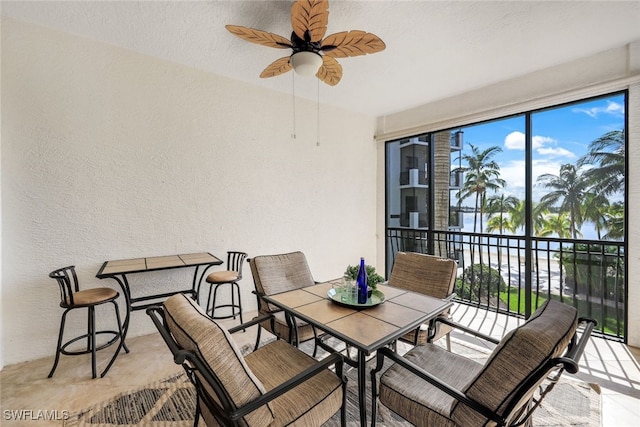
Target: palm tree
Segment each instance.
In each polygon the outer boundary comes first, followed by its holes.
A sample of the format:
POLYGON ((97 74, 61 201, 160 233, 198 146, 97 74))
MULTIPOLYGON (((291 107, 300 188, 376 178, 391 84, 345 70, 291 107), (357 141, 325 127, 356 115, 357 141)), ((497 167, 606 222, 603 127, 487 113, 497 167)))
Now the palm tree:
POLYGON ((594 186, 594 190, 606 196, 622 191, 625 183, 625 136, 622 130, 608 132, 589 144, 589 151, 577 163, 578 168, 590 164, 598 167, 587 170, 584 175, 594 186))
POLYGON ((589 181, 593 195, 586 198, 585 213, 585 219, 593 222, 596 227, 599 239, 605 239, 616 240, 624 238, 624 207, 618 202, 610 206, 607 196, 623 193, 625 182, 625 136, 622 130, 608 132, 590 143, 588 153, 578 160, 578 165, 591 165, 595 166, 584 173, 585 178, 589 181))
MULTIPOLYGON (((515 233, 519 228, 524 229, 526 225, 526 205, 524 200, 518 200, 518 203, 508 211, 511 230, 515 233)), ((532 202, 532 222, 534 234, 539 234, 536 232, 543 227, 544 217, 548 212, 548 208, 540 204, 541 203, 532 202)))
MULTIPOLYGON (((476 145, 470 144, 471 154, 462 154, 462 160, 468 165, 455 170, 465 173, 465 180, 463 186, 457 193, 457 197, 462 201, 472 196, 475 196, 474 217, 474 234, 478 231, 477 224, 480 217, 480 232, 483 232, 483 220, 485 201, 487 191, 495 191, 503 187, 505 182, 500 176, 500 166, 496 161, 490 159, 496 154, 503 150, 498 146, 492 146, 481 152, 476 145)), ((480 264, 482 264, 482 250, 479 248, 480 264)), ((473 261, 474 255, 473 244, 470 253, 473 261)), ((481 241, 480 237, 477 236, 479 247, 481 241)))
POLYGON ((571 238, 570 228, 570 219, 565 212, 554 214, 549 214, 545 216, 542 225, 537 231, 537 235, 544 237, 556 234, 560 238, 571 238))
POLYGON ((512 211, 517 207, 520 202, 520 200, 514 196, 506 196, 503 194, 487 198, 485 207, 485 211, 488 215, 487 231, 498 231, 500 234, 504 234, 504 230, 513 232, 515 231, 511 226, 508 216, 508 212, 512 211))
POLYGON ((608 199, 601 193, 599 194, 592 192, 585 194, 583 206, 583 216, 584 220, 593 223, 597 232, 598 240, 602 240, 602 233, 607 227, 607 220, 606 215, 609 210, 610 205, 608 199))
POLYGON ((552 190, 541 198, 540 203, 541 205, 550 209, 559 203, 558 210, 559 213, 565 212, 569 213, 571 235, 575 240, 578 235, 578 230, 583 222, 583 214, 582 203, 586 193, 587 185, 587 181, 575 166, 571 164, 566 164, 561 166, 559 175, 547 174, 540 175, 537 181, 543 186, 552 190))
POLYGON ((494 191, 498 190, 504 186, 505 182, 500 176, 500 166, 496 161, 490 159, 496 154, 503 150, 498 146, 493 146, 481 152, 475 145, 469 143, 472 153, 462 155, 462 160, 468 164, 455 170, 465 173, 465 179, 462 189, 457 193, 457 197, 462 201, 472 196, 475 196, 475 201, 474 232, 477 232, 477 219, 480 218, 480 230, 482 233, 483 227, 483 218, 486 195, 487 191, 494 191))
POLYGON ((512 224, 508 216, 494 216, 487 219, 486 231, 491 232, 497 231, 501 236, 506 230, 511 232, 512 228, 512 224))
POLYGON ((605 214, 607 233, 602 236, 602 239, 609 240, 622 240, 624 237, 624 204, 621 202, 617 202, 610 205, 609 208, 605 214))
POLYGON ((512 229, 509 217, 505 214, 516 207, 520 200, 513 196, 506 196, 502 193, 500 196, 496 195, 488 198, 486 201, 486 212, 488 213, 487 232, 498 231, 500 236, 498 239, 498 270, 502 271, 502 245, 503 241, 502 236, 506 229, 512 233, 516 230, 512 229))

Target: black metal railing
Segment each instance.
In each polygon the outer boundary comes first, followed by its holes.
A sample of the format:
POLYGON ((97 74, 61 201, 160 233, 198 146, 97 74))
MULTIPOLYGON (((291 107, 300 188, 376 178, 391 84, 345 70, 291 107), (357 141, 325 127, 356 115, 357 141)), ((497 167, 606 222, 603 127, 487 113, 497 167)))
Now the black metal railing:
POLYGON ((577 308, 581 316, 589 316, 598 320, 597 333, 610 339, 625 341, 626 298, 625 247, 623 242, 588 240, 576 240, 540 237, 530 237, 454 231, 434 231, 403 228, 388 228, 387 241, 394 260, 397 251, 409 251, 444 256, 457 260, 459 268, 455 291, 459 302, 510 315, 527 317, 540 305, 549 298, 560 300, 577 308))

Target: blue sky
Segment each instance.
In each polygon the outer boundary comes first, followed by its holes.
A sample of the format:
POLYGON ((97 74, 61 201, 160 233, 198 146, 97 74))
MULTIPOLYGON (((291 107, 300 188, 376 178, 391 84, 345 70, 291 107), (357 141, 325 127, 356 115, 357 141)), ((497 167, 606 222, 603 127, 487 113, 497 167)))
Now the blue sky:
MULTIPOLYGON (((607 97, 539 112, 532 115, 533 140, 533 167, 534 183, 538 175, 549 173, 557 176, 561 165, 575 162, 586 153, 590 142, 610 131, 623 129, 624 123, 624 94, 607 97)), ((463 128, 465 152, 469 152, 469 143, 477 146, 481 151, 492 146, 499 146, 504 150, 493 157, 501 166, 501 175, 507 182, 504 192, 522 199, 525 193, 524 179, 525 163, 524 139, 525 125, 524 115, 463 128)), ((538 200, 545 190, 534 186, 534 200, 538 200)), ((467 200, 465 204, 474 203, 467 200)), ((453 167, 457 166, 455 159, 453 167)))
MULTIPOLYGON (((558 175, 561 165, 568 163, 574 163, 587 152, 590 142, 610 131, 624 129, 624 95, 616 95, 539 112, 532 115, 533 145, 533 200, 537 201, 548 191, 535 184, 537 177, 542 174, 558 175)), ((500 166, 501 177, 507 182, 503 193, 525 199, 525 124, 524 115, 511 118, 500 120, 463 128, 465 154, 470 152, 469 144, 475 145, 482 151, 492 146, 502 147, 502 152, 493 156, 500 166)), ((582 226, 583 239, 596 239, 597 234, 591 225, 586 224, 582 226)), ((466 214, 464 218, 464 230, 473 230, 473 215, 466 214)), ((462 204, 471 207, 474 203, 473 199, 468 199, 462 204)), ((453 168, 458 167, 456 155, 453 159, 453 168)), ((614 199, 622 199, 622 194, 614 199)))

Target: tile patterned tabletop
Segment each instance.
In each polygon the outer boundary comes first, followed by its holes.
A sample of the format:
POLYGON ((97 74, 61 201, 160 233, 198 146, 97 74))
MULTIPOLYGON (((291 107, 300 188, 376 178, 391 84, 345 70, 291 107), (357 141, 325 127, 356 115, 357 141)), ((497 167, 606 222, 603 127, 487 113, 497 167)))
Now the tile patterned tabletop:
POLYGON ((454 303, 386 285, 379 285, 377 289, 385 295, 385 300, 382 304, 360 309, 334 302, 328 296, 328 292, 341 280, 335 280, 308 287, 264 297, 266 301, 282 309, 290 315, 301 319, 330 335, 339 339, 358 350, 358 358, 355 362, 358 370, 360 421, 362 426, 366 426, 366 401, 364 396, 366 376, 365 368, 366 356, 398 339, 406 333, 433 319, 450 308, 454 303))

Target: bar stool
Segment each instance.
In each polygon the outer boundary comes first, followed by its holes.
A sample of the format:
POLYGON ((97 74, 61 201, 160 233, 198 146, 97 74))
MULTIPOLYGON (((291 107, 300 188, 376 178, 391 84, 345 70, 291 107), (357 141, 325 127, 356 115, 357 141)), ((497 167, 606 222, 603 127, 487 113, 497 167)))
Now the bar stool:
POLYGON ((213 272, 207 276, 206 281, 209 285, 209 292, 207 300, 206 311, 213 319, 224 319, 240 317, 240 323, 243 323, 240 290, 238 283, 242 278, 242 268, 248 253, 235 251, 227 251, 227 270, 213 272), (216 304, 216 298, 219 287, 228 284, 231 286, 231 304, 216 304), (215 316, 215 309, 230 308, 232 314, 225 316, 215 316), (237 304, 235 298, 237 292, 237 304))
MULTIPOLYGON (((47 378, 52 377, 58 365, 60 354, 69 355, 79 355, 91 353, 92 363, 92 378, 96 378, 96 352, 115 343, 118 339, 122 339, 122 326, 118 306, 115 300, 119 297, 119 293, 113 289, 105 287, 80 290, 78 280, 74 266, 69 266, 51 272, 49 276, 57 281, 60 289, 61 297, 60 306, 65 309, 62 316, 54 364, 47 378), (88 326, 87 333, 68 340, 63 345, 63 339, 66 316, 73 309, 88 308, 88 326), (114 306, 119 331, 111 330, 104 330, 96 331, 95 320, 95 306, 111 302, 114 306), (68 346, 76 342, 86 339, 86 348, 75 350, 67 350, 68 346), (114 335, 108 342, 98 345, 96 341, 96 335, 114 335)), ((100 377, 104 377, 114 362, 118 354, 117 349, 100 377)), ((128 348, 123 343, 123 347, 128 354, 128 348)))

